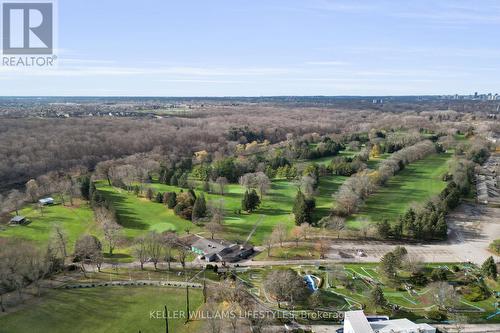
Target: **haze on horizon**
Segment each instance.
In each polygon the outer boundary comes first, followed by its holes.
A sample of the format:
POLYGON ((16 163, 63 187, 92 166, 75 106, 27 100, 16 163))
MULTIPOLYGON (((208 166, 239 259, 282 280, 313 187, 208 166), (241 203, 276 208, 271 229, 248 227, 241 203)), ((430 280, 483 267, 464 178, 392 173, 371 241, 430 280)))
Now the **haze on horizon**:
POLYGON ((98 0, 76 1, 60 0, 58 6, 58 67, 53 69, 19 69, 0 66, 0 92, 5 96, 232 96, 321 95, 397 95, 468 94, 475 91, 496 93, 500 84, 500 46, 498 35, 500 24, 500 4, 492 0, 478 1, 422 1, 407 3, 393 0, 371 1, 324 0, 296 1, 178 1, 167 2, 158 0, 143 3, 113 0, 103 2, 98 0))

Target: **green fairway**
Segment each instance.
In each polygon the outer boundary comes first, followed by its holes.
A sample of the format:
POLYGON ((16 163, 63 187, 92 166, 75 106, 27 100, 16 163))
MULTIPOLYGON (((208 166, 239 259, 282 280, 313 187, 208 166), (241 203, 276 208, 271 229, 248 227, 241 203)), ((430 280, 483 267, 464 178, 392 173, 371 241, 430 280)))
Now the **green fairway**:
POLYGON ((389 180, 386 185, 380 188, 366 200, 359 213, 353 215, 348 221, 348 226, 352 228, 360 228, 365 219, 371 222, 378 222, 385 218, 392 222, 396 220, 398 216, 402 214, 414 203, 423 203, 433 196, 438 194, 445 188, 446 184, 442 179, 443 174, 447 171, 447 161, 451 158, 451 153, 434 154, 409 165, 403 170, 389 180))
POLYGON ((54 224, 60 225, 65 232, 68 238, 68 250, 72 251, 75 242, 79 236, 85 233, 95 234, 99 232, 93 218, 93 213, 90 207, 85 202, 78 202, 77 205, 70 207, 59 204, 43 207, 43 214, 33 205, 28 205, 18 212, 32 222, 27 225, 10 225, 5 227, 5 230, 0 231, 0 237, 15 237, 35 241, 41 245, 45 244, 49 240, 54 224))
POLYGON ((144 198, 138 197, 132 193, 118 188, 108 186, 101 182, 97 187, 106 198, 112 202, 117 213, 119 222, 124 228, 124 235, 131 238, 144 234, 148 231, 154 231, 161 232, 169 230, 177 232, 182 235, 187 227, 194 232, 198 231, 197 227, 189 221, 184 220, 174 214, 172 209, 167 209, 164 205, 150 201, 144 198))
MULTIPOLYGON (((206 194, 206 198, 209 203, 212 200, 223 200, 226 213, 224 224, 223 235, 226 239, 244 241, 252 230, 256 222, 260 220, 258 227, 251 240, 254 244, 260 244, 266 235, 271 233, 273 226, 281 222, 286 224, 290 229, 294 224, 291 212, 297 188, 294 183, 284 180, 273 180, 271 190, 265 195, 261 205, 257 210, 250 214, 245 212, 237 213, 241 208, 241 201, 245 190, 241 186, 234 184, 227 185, 225 195, 213 194, 206 194)), ((168 191, 175 191, 178 193, 181 189, 173 186, 156 183, 151 185, 155 190, 163 192, 168 191)), ((173 212, 162 205, 152 203, 165 210, 173 212)), ((181 219, 182 223, 192 223, 187 221, 181 219)))
POLYGON ((333 156, 328 156, 310 160, 303 160, 299 162, 299 164, 304 163, 306 164, 311 163, 316 163, 321 165, 328 166, 331 162, 334 159, 338 157, 354 158, 357 154, 357 152, 356 151, 348 150, 342 150, 344 151, 340 151, 337 155, 333 156))
POLYGON ((316 207, 314 211, 314 217, 316 221, 329 214, 331 211, 333 204, 333 200, 334 200, 332 196, 336 193, 338 189, 342 184, 348 177, 334 175, 336 176, 326 176, 320 177, 319 186, 319 194, 316 198, 316 207))
MULTIPOLYGON (((206 194, 207 201, 223 199, 226 212, 223 235, 226 239, 244 241, 254 227, 255 223, 260 222, 251 240, 255 244, 262 244, 265 236, 270 234, 274 226, 279 223, 285 223, 289 231, 294 225, 294 218, 292 212, 294 202, 297 191, 297 183, 283 179, 276 179, 272 181, 271 190, 265 195, 259 208, 250 214, 243 212, 237 213, 241 208, 241 201, 245 190, 240 185, 234 184, 228 184, 225 195, 213 194, 206 194)), ((317 206, 314 217, 316 221, 328 214, 332 206, 332 195, 338 188, 346 178, 342 176, 325 176, 320 178, 319 190, 319 194, 315 197, 317 206)), ((155 183, 150 185, 159 192, 172 191, 180 192, 179 188, 173 186, 155 183)), ((163 205, 151 203, 150 204, 159 206, 166 210, 163 205)), ((188 221, 180 220, 184 223, 189 223, 188 221)), ((201 191, 198 187, 197 191, 201 191)))
MULTIPOLYGON (((82 332, 104 332, 108 333, 139 332, 165 332, 165 320, 161 318, 151 318, 150 311, 163 311, 166 304, 170 313, 176 311, 186 311, 185 290, 181 289, 154 287, 115 287, 102 287, 83 289, 59 290, 53 290, 34 304, 13 313, 0 317, 0 331, 14 333, 29 332, 49 332, 53 333, 82 332)), ((169 324, 170 332, 180 333, 193 331, 193 326, 199 324, 195 322, 184 326, 184 319, 170 319, 169 324)), ((202 304, 202 291, 193 289, 189 291, 191 312, 195 310, 202 304)))

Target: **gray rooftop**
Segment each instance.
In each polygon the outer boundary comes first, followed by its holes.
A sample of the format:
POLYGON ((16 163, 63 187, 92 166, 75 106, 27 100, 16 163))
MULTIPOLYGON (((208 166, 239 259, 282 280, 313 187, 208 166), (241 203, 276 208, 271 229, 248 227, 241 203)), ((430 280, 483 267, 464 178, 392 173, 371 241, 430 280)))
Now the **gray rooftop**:
POLYGON ((20 222, 26 219, 25 218, 24 216, 15 216, 9 221, 14 222, 20 222))
POLYGON ((359 333, 369 333, 373 331, 362 309, 357 311, 349 311, 345 312, 344 323, 344 331, 348 332, 359 333), (349 326, 346 325, 351 325, 349 326))
POLYGON ((191 246, 202 251, 204 254, 217 253, 229 246, 222 241, 219 241, 202 238, 199 238, 198 240, 194 242, 191 246))

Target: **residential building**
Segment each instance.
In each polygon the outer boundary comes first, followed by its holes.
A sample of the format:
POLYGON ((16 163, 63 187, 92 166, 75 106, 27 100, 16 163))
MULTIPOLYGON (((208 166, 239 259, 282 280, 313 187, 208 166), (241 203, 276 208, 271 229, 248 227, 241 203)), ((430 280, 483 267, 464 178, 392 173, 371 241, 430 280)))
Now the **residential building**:
POLYGON ((197 237, 198 239, 191 244, 191 250, 200 256, 198 257, 208 262, 235 262, 247 258, 254 253, 253 247, 249 245, 232 244, 222 240, 208 239, 198 236, 197 237))
POLYGON ((344 322, 343 333, 436 333, 436 329, 433 327, 425 323, 419 324, 414 323, 407 319, 380 320, 376 321, 369 321, 362 310, 357 311, 346 311, 344 317, 344 322))

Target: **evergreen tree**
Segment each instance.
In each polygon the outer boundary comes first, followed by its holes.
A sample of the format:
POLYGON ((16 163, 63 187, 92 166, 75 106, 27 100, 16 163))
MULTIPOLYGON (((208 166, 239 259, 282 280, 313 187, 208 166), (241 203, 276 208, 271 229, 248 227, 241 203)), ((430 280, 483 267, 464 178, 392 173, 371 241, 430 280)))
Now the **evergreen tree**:
POLYGON ((178 186, 180 187, 187 188, 188 186, 188 174, 186 173, 184 173, 179 177, 178 182, 178 186))
POLYGON ((170 192, 170 193, 167 204, 168 208, 172 209, 173 208, 177 205, 177 196, 175 192, 170 192))
POLYGON ((390 237, 391 233, 391 227, 389 221, 386 219, 384 219, 384 220, 378 223, 377 226, 377 231, 380 237, 384 239, 388 239, 390 237))
POLYGON ((178 176, 174 173, 171 177, 169 183, 170 185, 174 186, 178 186, 178 176))
POLYGON ((191 204, 195 205, 194 204, 197 198, 196 195, 195 191, 193 189, 189 189, 188 192, 190 199, 191 204))
POLYGON ((170 169, 167 169, 165 172, 163 179, 163 183, 168 185, 169 184, 170 184, 172 176, 174 175, 174 170, 170 169))
POLYGON ((448 228, 445 219, 444 214, 441 214, 438 218, 435 228, 435 236, 441 239, 445 239, 447 238, 447 234, 448 228))
POLYGON ((387 301, 381 288, 378 285, 373 288, 370 294, 370 300, 373 305, 383 307, 387 305, 387 301))
POLYGON ((399 219, 393 227, 391 232, 394 238, 394 239, 399 240, 401 239, 403 235, 404 223, 404 222, 401 217, 399 219))
POLYGON ((155 195, 153 189, 149 188, 147 188, 146 192, 146 196, 148 200, 152 201, 155 195))
POLYGON ((156 202, 158 203, 162 203, 163 201, 163 194, 160 192, 159 191, 156 195, 156 202))
POLYGON ((295 217, 295 221, 296 225, 300 225, 304 223, 308 222, 307 209, 306 199, 303 193, 299 190, 296 195, 295 202, 293 208, 293 213, 295 217))
POLYGON ((248 191, 249 190, 245 191, 244 196, 242 200, 242 210, 247 211, 249 211, 249 195, 248 191))
POLYGON ((307 223, 312 224, 312 213, 315 207, 315 202, 314 198, 306 198, 304 194, 299 190, 296 197, 293 209, 293 213, 295 218, 296 225, 300 225, 303 223, 307 223))
POLYGON ((93 194, 91 194, 90 203, 92 207, 98 206, 103 204, 105 200, 103 196, 100 193, 100 192, 95 189, 95 185, 94 188, 94 190, 90 192, 93 194))
POLYGON ((136 196, 139 196, 140 191, 140 187, 137 185, 136 184, 133 188, 133 191, 136 196))
POLYGON ((170 194, 169 192, 165 192, 164 194, 163 192, 162 203, 166 205, 168 202, 168 201, 170 194))
POLYGON ((250 192, 248 191, 245 192, 244 197, 242 200, 242 209, 248 212, 252 212, 254 210, 259 206, 261 202, 259 197, 254 188, 250 192))
POLYGON ((403 217, 402 221, 404 222, 404 226, 408 233, 414 236, 415 230, 415 223, 416 215, 415 211, 411 208, 409 209, 408 209, 403 217))
POLYGON ((196 199, 196 200, 193 207, 192 218, 193 221, 195 221, 206 216, 207 211, 206 202, 203 193, 196 199))
POLYGON ((415 239, 421 240, 423 236, 423 229, 424 231, 423 224, 423 216, 419 214, 420 215, 417 215, 414 221, 408 227, 411 234, 415 239))
POLYGON ((89 194, 91 184, 90 179, 91 178, 87 175, 85 175, 80 178, 80 191, 83 198, 88 201, 89 199, 90 201, 90 192, 89 194))
POLYGON ((398 260, 396 256, 392 252, 388 252, 381 258, 380 263, 380 267, 385 276, 390 279, 394 279, 396 276, 398 260))
POLYGON ((408 253, 405 247, 401 246, 397 246, 392 252, 394 256, 395 262, 395 264, 394 262, 396 268, 400 268, 402 265, 404 260, 408 254, 408 253))
POLYGON ((249 205, 251 209, 250 211, 256 210, 255 209, 259 206, 261 202, 260 198, 255 189, 254 190, 253 188, 249 194, 249 205))
POLYGON ((482 265, 482 272, 484 276, 489 277, 496 280, 498 272, 497 271, 497 267, 495 262, 492 256, 490 256, 482 265))

